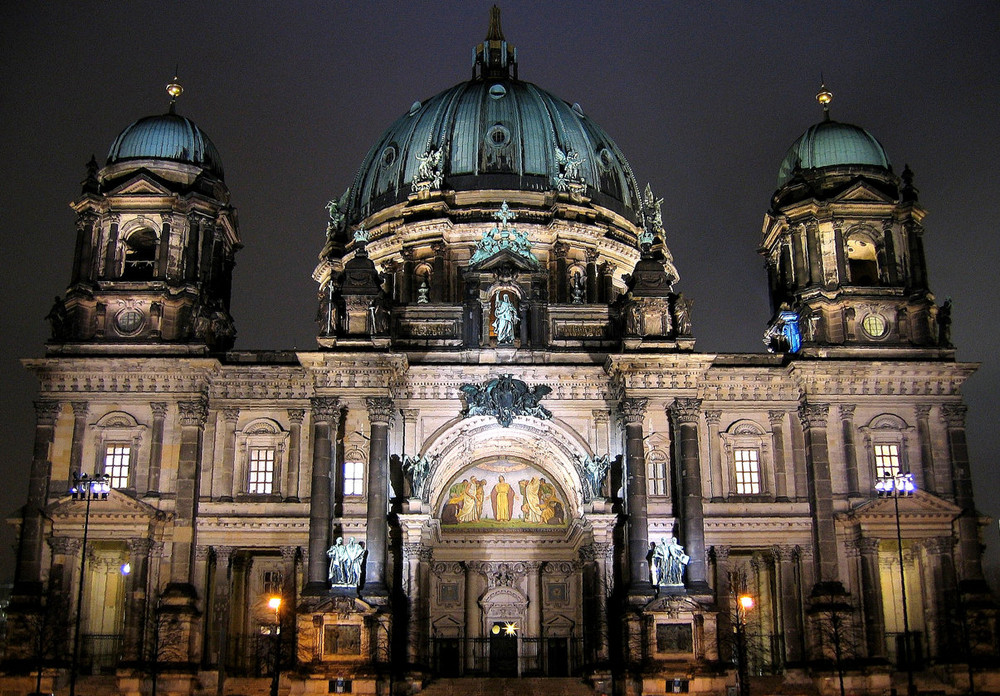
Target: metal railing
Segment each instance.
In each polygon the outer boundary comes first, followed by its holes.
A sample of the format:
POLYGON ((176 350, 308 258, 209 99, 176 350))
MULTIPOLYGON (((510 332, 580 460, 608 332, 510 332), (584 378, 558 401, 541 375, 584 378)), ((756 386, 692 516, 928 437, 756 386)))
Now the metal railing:
POLYGON ((122 650, 123 638, 122 634, 82 634, 81 639, 81 646, 80 669, 82 673, 97 674, 113 673, 118 666, 122 650))
POLYGON ((886 632, 886 655, 888 659, 897 669, 904 670, 908 666, 914 669, 919 669, 924 661, 923 633, 919 631, 909 631, 909 650, 906 649, 904 632, 886 632), (905 662, 907 654, 909 654, 909 665, 905 662))

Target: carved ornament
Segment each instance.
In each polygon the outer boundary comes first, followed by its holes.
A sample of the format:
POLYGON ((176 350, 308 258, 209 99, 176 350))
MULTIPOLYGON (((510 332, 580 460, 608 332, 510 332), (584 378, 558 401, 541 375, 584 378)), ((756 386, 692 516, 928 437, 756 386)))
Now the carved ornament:
POLYGON ((547 420, 552 419, 552 414, 537 402, 553 390, 546 385, 537 385, 530 387, 524 382, 509 375, 502 375, 479 384, 463 384, 460 388, 464 394, 467 406, 462 415, 466 418, 477 416, 494 416, 502 427, 510 427, 515 417, 521 415, 547 420))

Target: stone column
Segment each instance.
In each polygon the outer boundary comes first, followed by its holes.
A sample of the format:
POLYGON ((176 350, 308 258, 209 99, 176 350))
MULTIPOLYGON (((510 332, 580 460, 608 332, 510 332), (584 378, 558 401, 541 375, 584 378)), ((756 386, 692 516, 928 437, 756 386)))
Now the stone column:
POLYGON ((679 446, 681 465, 681 510, 685 552, 691 557, 687 568, 687 586, 693 590, 708 592, 705 543, 704 538, 704 520, 698 436, 698 423, 701 400, 692 398, 677 398, 669 408, 669 413, 676 424, 679 432, 679 446))
POLYGON ((817 582, 839 582, 836 530, 833 509, 833 499, 827 435, 828 404, 803 403, 798 410, 804 433, 808 494, 813 525, 813 543, 815 555, 817 582))
POLYGON ((165 279, 167 275, 168 262, 170 255, 171 231, 173 214, 161 214, 161 230, 157 252, 158 256, 154 278, 159 279, 165 279))
POLYGON ((82 470, 82 465, 84 441, 89 404, 85 401, 73 401, 71 404, 73 410, 74 418, 71 450, 70 455, 70 473, 69 480, 72 481, 74 476, 80 474, 82 470))
POLYGON ((301 456, 300 452, 301 438, 301 427, 305 413, 304 409, 287 409, 289 421, 289 443, 286 467, 285 502, 299 502, 299 478, 301 470, 301 456))
POLYGON ((599 285, 599 289, 600 293, 599 302, 604 303, 611 303, 616 297, 614 285, 614 269, 610 262, 606 261, 598 265, 599 285))
POLYGON ((730 547, 717 545, 712 547, 712 555, 715 566, 715 589, 716 603, 719 610, 718 615, 718 636, 727 636, 731 633, 732 591, 729 574, 731 570, 730 559, 730 547))
POLYGON ((541 572, 542 562, 536 561, 523 562, 527 571, 526 585, 528 600, 527 626, 526 637, 542 638, 542 591, 541 572))
POLYGON ((796 572, 796 555, 794 547, 788 546, 780 546, 774 548, 777 576, 776 581, 780 594, 780 606, 782 621, 782 630, 784 634, 785 660, 792 663, 799 662, 803 659, 802 648, 802 607, 800 600, 801 593, 796 572))
POLYGON ((366 546, 367 550, 364 587, 366 595, 386 596, 387 513, 388 466, 389 444, 389 427, 393 417, 393 403, 390 398, 382 397, 366 398, 371 430, 366 490, 367 498, 366 546))
POLYGON ((608 542, 595 542, 580 548, 580 559, 585 565, 585 574, 588 567, 592 578, 592 584, 593 596, 591 597, 595 623, 592 630, 584 630, 584 640, 594 638, 593 655, 596 662, 603 663, 609 659, 608 638, 608 597, 611 592, 607 577, 607 556, 613 553, 613 545, 608 542))
POLYGON ((864 630, 868 657, 883 657, 885 653, 885 625, 879 566, 879 539, 863 537, 858 542, 861 564, 861 592, 864 630))
POLYGON ((145 635, 148 607, 147 591, 149 571, 149 555, 152 548, 152 541, 148 538, 132 538, 127 541, 131 571, 126 578, 126 600, 123 645, 123 658, 127 663, 143 659, 143 642, 145 635))
POLYGON ((230 622, 231 562, 234 547, 228 546, 213 546, 214 564, 212 595, 212 611, 208 633, 205 660, 208 665, 215 665, 219 672, 219 683, 223 682, 225 677, 226 657, 224 647, 227 643, 230 622))
POLYGON ((841 421, 847 481, 847 493, 849 497, 858 497, 860 493, 860 488, 857 455, 854 434, 854 426, 853 417, 856 406, 852 404, 842 404, 837 408, 841 421))
POLYGON ((427 566, 432 561, 432 550, 420 543, 407 543, 402 547, 405 567, 406 593, 410 607, 408 630, 407 651, 408 662, 412 665, 420 665, 425 663, 426 650, 425 627, 428 613, 425 596, 425 581, 424 577, 427 566))
POLYGON ((599 284, 598 279, 597 264, 600 254, 598 250, 594 249, 586 249, 586 288, 587 292, 586 297, 588 303, 595 303, 599 302, 599 284))
POLYGON ((958 608, 953 605, 956 590, 952 557, 953 539, 949 537, 927 538, 923 543, 925 563, 921 564, 925 571, 923 580, 924 586, 929 589, 924 595, 932 599, 925 608, 927 623, 929 656, 942 661, 959 652, 952 646, 959 638, 952 630, 948 621, 953 611, 958 609, 960 620, 964 607, 958 608))
POLYGON ((15 575, 15 594, 41 594, 41 582, 43 539, 45 522, 43 510, 47 503, 49 478, 51 470, 50 449, 54 436, 56 422, 61 408, 59 402, 38 400, 35 404, 36 420, 33 454, 29 476, 28 497, 24 507, 15 575))
POLYGON ((326 591, 328 583, 328 572, 326 552, 329 547, 329 527, 331 516, 331 480, 333 457, 333 443, 340 420, 340 404, 338 398, 319 397, 311 399, 312 409, 313 453, 310 500, 310 515, 307 584, 306 592, 310 594, 320 594, 326 591))
POLYGON ((403 247, 400 252, 403 259, 399 290, 399 299, 401 303, 406 304, 416 301, 416 289, 420 283, 414 278, 415 258, 415 253, 413 248, 403 247))
POLYGON ((481 564, 477 562, 471 562, 465 561, 463 565, 465 570, 464 605, 465 647, 465 669, 467 673, 475 664, 474 639, 482 636, 482 624, 478 605, 479 593, 478 580, 480 576, 479 568, 481 564))
POLYGON ((240 409, 235 407, 226 407, 221 410, 221 417, 225 424, 222 432, 224 440, 223 447, 223 456, 220 468, 219 489, 216 498, 221 502, 232 502, 234 494, 234 478, 236 466, 236 433, 240 409))
POLYGON ((649 551, 647 505, 647 478, 644 455, 643 421, 648 401, 644 398, 625 398, 619 404, 619 410, 625 425, 626 447, 626 484, 629 566, 629 586, 632 594, 641 596, 653 593, 647 557, 649 551))
POLYGON ((965 416, 967 409, 964 404, 944 404, 941 409, 941 415, 946 425, 948 446, 951 460, 955 502, 962 510, 956 522, 959 554, 958 563, 960 581, 983 582, 983 577, 979 542, 978 519, 975 508, 965 430, 965 416))
POLYGON ((710 457, 711 475, 711 499, 720 501, 724 498, 723 485, 723 473, 721 443, 719 429, 721 414, 721 410, 706 410, 704 414, 708 428, 708 444, 710 457))
POLYGON ((120 220, 120 215, 116 214, 112 214, 106 217, 110 223, 105 250, 104 267, 103 277, 107 279, 114 279, 118 278, 117 257, 118 236, 120 220))
POLYGON ((924 488, 930 492, 943 492, 939 487, 939 483, 935 474, 935 470, 929 420, 931 406, 927 404, 920 404, 915 406, 915 411, 922 469, 924 488))
POLYGON ((433 264, 433 271, 430 290, 429 297, 431 303, 439 303, 443 302, 446 294, 447 281, 445 269, 445 258, 448 247, 444 242, 439 241, 432 244, 432 249, 434 253, 433 264))
POLYGON ((89 213, 84 213, 77 218, 77 244, 74 265, 70 284, 74 285, 81 281, 87 282, 91 280, 93 272, 92 267, 94 240, 94 228, 96 217, 89 213))
POLYGON ((162 453, 165 417, 167 409, 167 402, 150 402, 153 415, 149 461, 149 470, 147 484, 148 489, 146 493, 146 497, 159 497, 160 474, 162 465, 162 453))
POLYGON ((207 416, 207 405, 204 400, 178 401, 180 416, 180 442, 178 462, 175 514, 172 542, 170 584, 194 598, 193 575, 195 555, 195 527, 199 494, 202 436, 207 416))
POLYGON ((568 259, 569 246, 566 242, 557 241, 552 248, 552 253, 555 260, 554 286, 555 298, 556 304, 563 304, 567 302, 567 293, 568 279, 567 275, 568 267, 568 259))
POLYGON ((788 489, 787 470, 785 460, 784 433, 784 424, 785 412, 780 410, 770 410, 768 414, 771 430, 775 485, 775 496, 778 501, 788 501, 788 489))

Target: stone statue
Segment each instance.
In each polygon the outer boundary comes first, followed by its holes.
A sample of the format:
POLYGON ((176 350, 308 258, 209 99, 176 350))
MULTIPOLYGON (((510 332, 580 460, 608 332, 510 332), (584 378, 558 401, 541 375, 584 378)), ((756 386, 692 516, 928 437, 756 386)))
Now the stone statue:
POLYGON ((633 300, 626 305, 625 312, 625 334, 629 336, 642 336, 644 332, 644 322, 641 308, 639 304, 633 300))
POLYGON ((356 538, 351 538, 346 548, 345 552, 347 561, 347 580, 349 585, 356 587, 359 585, 363 576, 362 571, 365 548, 358 542, 356 538))
POLYGON ((583 273, 576 273, 572 276, 571 283, 571 302, 574 304, 583 304, 585 297, 585 283, 583 273))
POLYGON ((422 498, 426 478, 432 462, 425 456, 414 456, 404 455, 402 462, 403 471, 410 475, 411 491, 411 497, 416 498, 422 498))
POLYGON ((391 315, 388 297, 383 293, 379 293, 371 302, 369 306, 370 332, 374 335, 385 335, 389 333, 391 315))
POLYGON ((676 299, 674 311, 675 325, 677 328, 677 335, 682 336, 688 336, 692 333, 691 314, 691 308, 694 301, 687 299, 681 292, 676 299))
POLYGON ((443 182, 443 174, 441 166, 443 155, 443 149, 431 147, 422 155, 414 155, 420 163, 411 186, 412 191, 417 192, 440 188, 443 182))
POLYGON ((582 192, 585 188, 586 184, 581 175, 581 166, 586 160, 581 157, 577 151, 571 150, 564 152, 561 148, 555 147, 555 155, 559 171, 558 175, 554 179, 554 183, 558 191, 567 191, 582 192))
POLYGON ((68 314, 65 303, 61 297, 55 296, 53 304, 45 319, 49 321, 51 325, 53 340, 63 340, 68 338, 69 329, 68 322, 68 314))
POLYGON ((327 555, 330 559, 328 571, 328 579, 332 585, 343 585, 348 584, 346 580, 346 548, 343 544, 343 537, 338 537, 333 545, 327 551, 327 555))
POLYGON ((495 314, 495 319, 492 325, 497 337, 498 345, 506 345, 513 344, 514 340, 514 331, 519 320, 517 308, 510 298, 510 293, 502 293, 496 303, 495 314))
POLYGON ((945 346, 951 346, 951 324, 952 300, 948 297, 943 304, 938 309, 937 317, 938 331, 938 345, 945 346))
POLYGON ((603 484, 605 477, 610 466, 610 455, 604 455, 599 457, 585 457, 583 460, 583 466, 586 480, 590 490, 590 498, 602 497, 603 484))
POLYGON ((690 562, 690 557, 684 553, 683 547, 677 543, 676 537, 671 537, 669 541, 662 539, 654 545, 650 567, 653 585, 658 587, 665 586, 683 586, 683 568, 690 562))

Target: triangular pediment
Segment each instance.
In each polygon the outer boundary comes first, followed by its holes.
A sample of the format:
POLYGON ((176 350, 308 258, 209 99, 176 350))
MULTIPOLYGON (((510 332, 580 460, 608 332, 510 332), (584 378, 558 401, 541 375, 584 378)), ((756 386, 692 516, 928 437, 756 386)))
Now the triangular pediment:
POLYGON ((856 182, 841 192, 834 198, 832 202, 856 202, 860 201, 871 202, 893 202, 893 200, 863 180, 856 182))
MULTIPOLYGON (((89 516, 90 526, 107 524, 150 523, 157 521, 169 521, 174 514, 165 512, 117 490, 111 489, 107 499, 93 499, 90 504, 89 516)), ((82 524, 87 514, 87 503, 83 500, 74 500, 68 495, 47 506, 46 513, 55 525, 69 525, 82 524)))
POLYGON ((172 195, 172 192, 161 183, 146 172, 142 171, 124 183, 117 187, 107 195, 112 196, 147 195, 172 195))
POLYGON ((538 270, 538 262, 534 258, 530 259, 507 248, 502 248, 490 257, 474 264, 470 264, 470 270, 481 271, 490 271, 501 269, 506 266, 511 266, 521 271, 525 271, 529 272, 538 270))
MULTIPOLYGON (((953 522, 962 510, 954 504, 927 492, 918 490, 911 496, 898 498, 899 517, 903 537, 918 537, 950 534, 953 522)), ((891 498, 876 498, 838 516, 841 521, 851 526, 860 526, 867 536, 878 537, 888 537, 896 535, 896 501, 891 498)))

